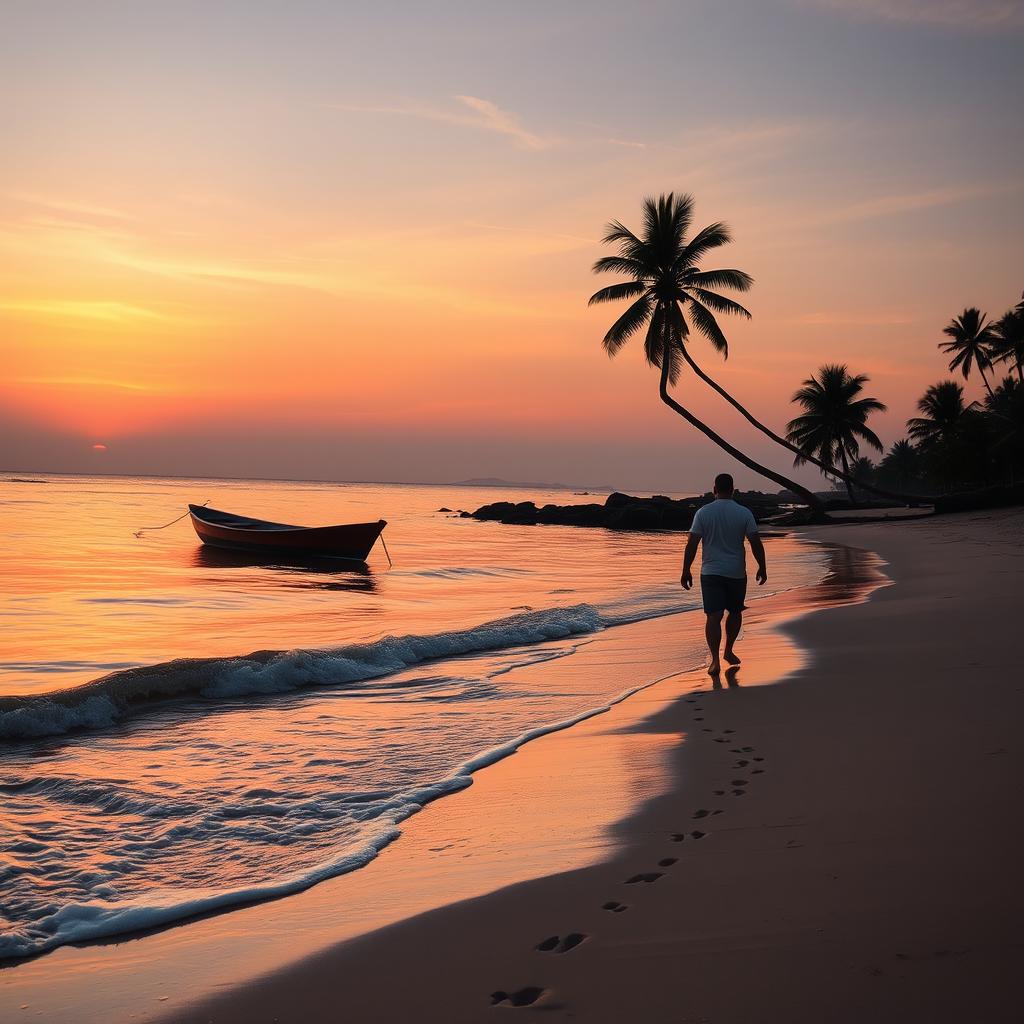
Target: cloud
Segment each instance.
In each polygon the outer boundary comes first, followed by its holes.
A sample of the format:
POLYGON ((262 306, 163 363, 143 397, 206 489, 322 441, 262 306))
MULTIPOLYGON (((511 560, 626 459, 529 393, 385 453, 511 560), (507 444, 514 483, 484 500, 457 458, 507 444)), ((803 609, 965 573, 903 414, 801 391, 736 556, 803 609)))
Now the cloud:
POLYGON ((556 141, 544 138, 524 128, 518 115, 502 109, 489 100, 467 95, 457 95, 452 98, 456 100, 470 113, 423 106, 372 106, 345 104, 331 104, 334 109, 357 113, 370 113, 403 116, 475 128, 509 137, 522 148, 533 150, 549 149, 556 141))
POLYGON ((509 136, 525 148, 532 149, 545 149, 550 143, 523 128, 517 115, 502 110, 490 101, 467 95, 458 95, 454 97, 477 114, 480 126, 497 133, 509 136))
POLYGON ((97 218, 123 220, 132 220, 131 215, 113 208, 60 198, 54 198, 26 192, 11 192, 5 194, 4 198, 20 203, 66 214, 74 214, 92 218, 97 218))
POLYGON ((901 23, 934 25, 955 28, 983 29, 1024 28, 1024 7, 1019 0, 800 0, 801 4, 824 8, 862 18, 901 23))
POLYGON ((157 393, 166 389, 152 385, 133 382, 84 376, 24 376, 10 379, 10 383, 22 385, 79 389, 83 387, 134 392, 157 393))
POLYGON ((814 226, 848 223, 955 204, 979 198, 984 198, 1014 191, 1020 188, 1018 183, 1006 184, 989 184, 962 186, 952 186, 915 192, 876 197, 839 208, 814 220, 814 226))
POLYGON ((142 321, 166 321, 174 319, 161 313, 139 306, 114 301, 76 300, 9 300, 0 302, 0 314, 6 313, 31 319, 80 320, 110 324, 130 325, 142 321))

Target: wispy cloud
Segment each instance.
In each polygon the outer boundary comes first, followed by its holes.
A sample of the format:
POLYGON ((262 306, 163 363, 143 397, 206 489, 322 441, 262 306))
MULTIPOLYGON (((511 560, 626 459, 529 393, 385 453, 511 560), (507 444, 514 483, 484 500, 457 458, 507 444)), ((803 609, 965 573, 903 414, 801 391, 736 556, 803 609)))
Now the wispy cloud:
POLYGON ((1024 28, 1024 5, 1018 0, 799 0, 801 5, 830 9, 857 17, 894 22, 926 24, 956 28, 985 29, 1024 28))
POLYGON ((0 313, 33 319, 99 322, 112 325, 128 325, 143 322, 168 321, 174 319, 165 314, 140 306, 113 301, 47 299, 49 300, 14 300, 0 301, 0 313))
POLYGON ((998 183, 962 186, 952 186, 927 190, 876 197, 841 207, 814 220, 814 225, 824 225, 854 222, 950 205, 975 199, 999 195, 1019 190, 1021 186, 1017 183, 998 183))
POLYGON ((544 149, 550 144, 539 136, 523 128, 517 115, 503 110, 493 103, 487 100, 467 95, 458 95, 454 97, 476 114, 479 126, 496 133, 508 136, 527 149, 544 149))
POLYGON ((18 203, 61 213, 78 215, 95 218, 122 220, 132 220, 131 214, 112 208, 79 201, 24 192, 8 192, 3 197, 18 203))
POLYGON ((458 95, 451 97, 465 109, 444 109, 420 105, 386 105, 382 106, 346 104, 331 104, 333 108, 348 112, 381 114, 403 116, 469 127, 505 136, 512 139, 521 148, 536 150, 546 149, 555 144, 555 140, 543 137, 528 130, 522 125, 520 115, 504 110, 489 100, 467 95, 458 95))
POLYGON ((83 387, 98 388, 122 391, 155 393, 165 389, 149 384, 143 384, 134 382, 82 376, 25 376, 10 379, 10 383, 33 386, 80 388, 83 387))

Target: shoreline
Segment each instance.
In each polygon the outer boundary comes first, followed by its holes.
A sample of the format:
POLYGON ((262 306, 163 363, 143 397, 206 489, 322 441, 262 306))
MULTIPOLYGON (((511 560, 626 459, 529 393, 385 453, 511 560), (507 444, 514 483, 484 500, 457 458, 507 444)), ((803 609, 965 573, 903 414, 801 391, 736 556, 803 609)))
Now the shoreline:
MULTIPOLYGON (((505 1010, 587 1021, 944 1021, 1016 1019, 1017 922, 1024 905, 1016 877, 1016 844, 1024 837, 1014 809, 1024 758, 1016 729, 1024 699, 1011 673, 1019 670, 1012 627, 1022 563, 1020 512, 948 516, 937 522, 817 528, 807 535, 879 552, 895 585, 876 590, 870 600, 807 616, 745 640, 742 652, 765 654, 769 639, 800 644, 811 655, 780 673, 787 685, 710 689, 696 677, 669 702, 634 732, 671 738, 671 787, 641 805, 616 828, 621 843, 611 856, 588 867, 515 885, 386 927, 168 1017, 177 1021, 333 1020, 341 992, 346 1013, 359 1020, 487 1021, 505 1010), (991 642, 979 651, 965 651, 958 638, 987 631, 991 642)), ((772 670, 769 658, 740 668, 740 679, 772 670)))
MULTIPOLYGON (((427 805, 403 825, 403 836, 360 870, 332 878, 296 894, 191 918, 156 930, 59 948, 34 959, 9 963, 0 972, 0 1011, 45 1005, 47 1019, 75 1021, 150 1018, 165 1007, 150 1008, 171 990, 176 973, 188 974, 192 998, 210 994, 226 983, 268 973, 288 961, 314 955, 336 943, 459 899, 471 898, 520 881, 576 867, 610 855, 619 843, 616 824, 667 781, 665 741, 654 741, 640 732, 642 721, 677 698, 680 685, 691 686, 707 678, 702 670, 680 676, 679 655, 671 642, 702 630, 702 618, 685 612, 616 627, 570 659, 529 666, 522 671, 539 672, 556 687, 561 676, 613 672, 623 692, 611 711, 591 713, 582 723, 557 733, 549 732, 474 775, 472 787, 427 805), (542 754, 552 743, 550 758, 566 758, 590 773, 589 791, 576 777, 561 791, 543 766, 530 778, 531 764, 543 764, 542 754), (501 814, 514 815, 522 832, 518 845, 493 842, 501 814), (648 757, 647 784, 653 791, 638 795, 630 777, 631 758, 648 757), (461 860, 435 851, 452 841, 453 833, 461 845, 461 860), (547 785, 549 794, 524 805, 523 791, 547 785), (105 982, 80 1002, 77 993, 99 975, 105 982), (303 933, 293 942, 280 942, 281 925, 303 933), (544 815, 548 805, 564 810, 556 819, 544 815), (537 851, 526 847, 540 835, 548 836, 537 851), (337 906, 346 906, 345 921, 338 921, 337 906), (567 821, 574 824, 573 834, 565 834, 567 821), (518 863, 510 864, 513 847, 518 863), (640 682, 641 690, 626 696, 640 682)), ((751 621, 775 622, 821 603, 820 583, 752 603, 751 621)))

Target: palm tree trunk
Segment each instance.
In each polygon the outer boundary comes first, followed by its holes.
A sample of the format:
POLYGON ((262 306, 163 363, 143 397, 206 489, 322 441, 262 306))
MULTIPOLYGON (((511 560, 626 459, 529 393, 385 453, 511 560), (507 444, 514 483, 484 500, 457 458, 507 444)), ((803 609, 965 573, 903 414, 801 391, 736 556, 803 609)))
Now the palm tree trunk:
POLYGON ((730 444, 723 438, 699 420, 672 398, 668 391, 668 381, 670 362, 668 347, 671 342, 667 342, 662 357, 662 367, 660 387, 660 396, 663 402, 739 462, 760 475, 797 494, 806 505, 818 516, 824 516, 824 505, 813 493, 801 485, 766 467, 760 465, 730 444))
POLYGON ((851 505, 856 506, 857 502, 853 489, 849 472, 849 466, 845 449, 841 448, 840 455, 843 468, 845 474, 843 478, 851 505))
POLYGON ((924 503, 930 504, 932 500, 924 496, 895 492, 856 480, 833 466, 823 463, 812 455, 804 452, 755 418, 749 411, 703 371, 693 359, 684 343, 680 347, 684 357, 690 367, 702 380, 735 408, 746 420, 771 439, 794 454, 818 467, 822 472, 832 474, 841 479, 848 485, 852 482, 866 490, 877 495, 910 504, 924 503))
POLYGON ((978 368, 982 377, 983 383, 988 393, 990 398, 993 398, 993 392, 986 375, 984 367, 978 362, 978 368))

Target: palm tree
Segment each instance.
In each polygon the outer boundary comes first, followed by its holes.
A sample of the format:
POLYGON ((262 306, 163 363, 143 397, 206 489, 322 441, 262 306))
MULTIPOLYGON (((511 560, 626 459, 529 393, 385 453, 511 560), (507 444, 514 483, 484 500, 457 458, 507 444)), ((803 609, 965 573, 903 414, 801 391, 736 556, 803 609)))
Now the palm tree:
POLYGON ((1024 384, 1024 299, 1014 309, 1007 312, 994 326, 995 338, 993 356, 995 361, 1015 364, 1019 384, 1024 384))
MULTIPOLYGON (((753 280, 741 270, 701 271, 689 264, 675 268, 675 256, 667 255, 660 265, 656 257, 657 249, 650 238, 651 226, 665 206, 672 207, 673 194, 645 201, 645 238, 642 242, 618 222, 610 223, 604 243, 619 245, 619 255, 598 260, 593 271, 628 274, 633 280, 601 290, 591 297, 590 304, 631 298, 636 300, 609 331, 603 343, 611 356, 635 333, 642 328, 658 304, 658 292, 669 294, 678 289, 675 302, 685 309, 689 306, 692 322, 724 358, 728 358, 728 343, 717 322, 713 312, 730 312, 749 318, 750 314, 743 306, 709 290, 718 287, 731 287, 739 291, 748 291, 753 280), (673 272, 686 271, 690 276, 673 278, 673 272)), ((761 422, 703 370, 694 359, 688 344, 689 329, 682 312, 678 313, 683 322, 677 352, 698 377, 737 410, 751 424, 781 446, 827 473, 857 484, 877 495, 914 503, 920 496, 897 493, 845 477, 842 468, 820 463, 814 454, 805 453, 761 422)), ((719 222, 698 233, 690 244, 697 248, 688 257, 692 261, 730 240, 727 227, 719 222)), ((648 362, 660 367, 657 334, 652 318, 645 341, 648 362)), ((692 216, 693 197, 685 194, 674 201, 685 224, 679 242, 679 249, 692 216)), ((672 398, 662 398, 721 446, 723 440, 674 405, 672 398)), ((673 351, 668 380, 674 384, 680 370, 677 353, 673 351)), ((797 485, 788 484, 806 499, 807 492, 797 485)))
POLYGON ((818 376, 808 377, 791 400, 803 407, 804 413, 790 421, 787 427, 787 438, 800 450, 794 462, 799 465, 807 461, 808 455, 815 455, 818 462, 832 466, 840 462, 844 471, 844 480, 851 503, 856 501, 851 482, 850 460, 859 460, 861 439, 880 453, 884 450, 882 443, 866 424, 870 413, 885 411, 886 406, 875 398, 859 397, 869 379, 866 375, 850 376, 846 365, 831 364, 821 367, 818 376))
POLYGON ((920 456, 917 450, 909 440, 901 439, 893 444, 889 451, 882 460, 879 467, 880 472, 883 476, 893 478, 896 482, 897 486, 906 487, 920 475, 920 456))
POLYGON ((907 420, 908 434, 923 449, 940 442, 950 442, 957 438, 964 426, 964 418, 974 407, 974 403, 965 406, 963 399, 963 387, 955 381, 945 381, 929 387, 917 404, 918 410, 924 415, 907 420))
POLYGON ((728 288, 746 292, 753 282, 749 275, 737 269, 701 270, 699 263, 707 253, 731 241, 725 224, 714 222, 687 238, 692 220, 693 197, 670 193, 657 199, 649 198, 643 202, 644 228, 640 238, 617 220, 609 223, 603 243, 617 246, 617 255, 603 257, 594 263, 594 273, 621 273, 631 279, 599 290, 590 298, 589 305, 627 299, 633 301, 607 332, 602 343, 610 356, 614 356, 631 337, 646 327, 644 351, 649 364, 661 369, 660 396, 663 402, 743 465, 800 496, 805 503, 820 513, 824 507, 809 489, 762 465, 734 447, 675 400, 667 389, 677 381, 683 360, 689 360, 688 345, 692 324, 718 352, 727 353, 728 345, 714 313, 734 313, 750 318, 749 310, 713 289, 728 288))
POLYGON ((942 351, 953 354, 953 358, 949 364, 949 370, 961 369, 965 380, 969 379, 972 365, 976 363, 989 396, 992 392, 985 371, 991 367, 993 347, 997 339, 992 325, 986 322, 986 316, 976 308, 971 307, 964 310, 961 316, 954 318, 942 331, 953 340, 947 342, 940 342, 939 347, 942 351))

